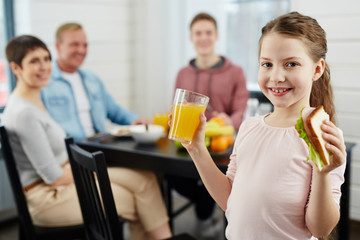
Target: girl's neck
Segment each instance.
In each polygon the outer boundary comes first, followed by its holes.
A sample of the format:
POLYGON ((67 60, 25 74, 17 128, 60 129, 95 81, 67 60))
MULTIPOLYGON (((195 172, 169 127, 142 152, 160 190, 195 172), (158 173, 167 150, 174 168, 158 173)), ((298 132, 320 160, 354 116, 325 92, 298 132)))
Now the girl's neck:
POLYGON ((213 54, 204 56, 197 56, 195 62, 196 66, 201 69, 206 69, 210 68, 216 64, 216 63, 220 61, 220 59, 222 58, 214 53, 213 54))
POLYGON ((295 108, 275 108, 273 113, 272 113, 265 118, 265 121, 268 125, 276 127, 284 128, 288 127, 295 126, 297 121, 300 117, 300 113, 301 109, 295 108))
POLYGON ((20 84, 16 86, 12 94, 14 94, 14 95, 22 98, 36 105, 41 109, 44 111, 46 111, 46 109, 41 99, 41 89, 39 88, 35 88, 25 87, 20 84))

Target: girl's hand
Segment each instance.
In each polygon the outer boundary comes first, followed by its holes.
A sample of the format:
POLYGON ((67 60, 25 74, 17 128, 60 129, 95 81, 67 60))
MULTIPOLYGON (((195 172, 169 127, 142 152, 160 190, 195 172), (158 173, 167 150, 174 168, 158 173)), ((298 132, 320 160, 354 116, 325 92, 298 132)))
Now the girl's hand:
POLYGON ((332 153, 330 157, 330 163, 327 167, 326 165, 321 172, 327 173, 338 167, 344 163, 346 162, 346 149, 344 141, 337 127, 330 121, 326 121, 321 125, 321 129, 323 130, 322 138, 326 141, 326 146, 325 144, 326 149, 332 153))

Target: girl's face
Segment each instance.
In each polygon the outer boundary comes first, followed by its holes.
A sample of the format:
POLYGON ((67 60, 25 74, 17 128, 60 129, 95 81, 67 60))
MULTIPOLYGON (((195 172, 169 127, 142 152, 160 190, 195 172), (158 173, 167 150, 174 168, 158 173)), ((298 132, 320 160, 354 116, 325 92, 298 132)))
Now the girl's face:
POLYGON ((215 50, 215 44, 218 38, 217 31, 214 23, 208 20, 199 20, 192 25, 191 30, 190 39, 193 44, 196 51, 198 55, 205 56, 213 54, 215 50))
POLYGON ((17 78, 17 81, 20 82, 30 88, 40 88, 48 85, 52 68, 51 61, 49 53, 44 49, 39 47, 29 51, 25 56, 22 61, 22 65, 21 67, 16 64, 12 62, 11 65, 13 71, 17 78))
POLYGON ((271 33, 264 37, 261 46, 261 50, 259 58, 260 64, 258 74, 258 83, 262 91, 269 100, 271 101, 275 108, 285 108, 294 107, 293 109, 299 110, 303 106, 309 106, 311 89, 313 81, 319 79, 323 72, 325 63, 323 59, 316 63, 310 58, 306 47, 302 41, 294 38, 275 33, 271 33))

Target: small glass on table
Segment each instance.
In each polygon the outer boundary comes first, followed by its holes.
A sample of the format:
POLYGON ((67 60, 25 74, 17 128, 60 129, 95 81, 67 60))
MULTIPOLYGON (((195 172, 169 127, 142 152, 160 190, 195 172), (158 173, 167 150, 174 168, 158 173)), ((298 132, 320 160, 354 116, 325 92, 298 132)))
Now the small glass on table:
POLYGON ((168 123, 169 119, 168 115, 169 117, 170 112, 164 111, 166 112, 161 112, 153 114, 153 122, 155 125, 159 125, 163 127, 164 127, 164 136, 166 136, 168 132, 169 128, 169 127, 168 123))

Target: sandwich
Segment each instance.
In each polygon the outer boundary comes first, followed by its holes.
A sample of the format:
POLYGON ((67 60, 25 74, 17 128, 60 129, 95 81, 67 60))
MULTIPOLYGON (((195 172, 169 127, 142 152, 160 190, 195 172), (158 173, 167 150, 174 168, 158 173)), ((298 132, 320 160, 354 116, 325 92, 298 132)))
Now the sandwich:
POLYGON ((329 116, 324 110, 323 106, 319 106, 315 108, 308 107, 301 110, 300 118, 297 120, 296 129, 299 133, 299 137, 305 140, 308 146, 309 150, 309 155, 307 159, 313 161, 320 171, 321 171, 323 167, 329 165, 330 161, 329 162, 330 154, 325 147, 325 141, 322 137, 323 132, 320 127, 325 120, 329 120, 329 116))

